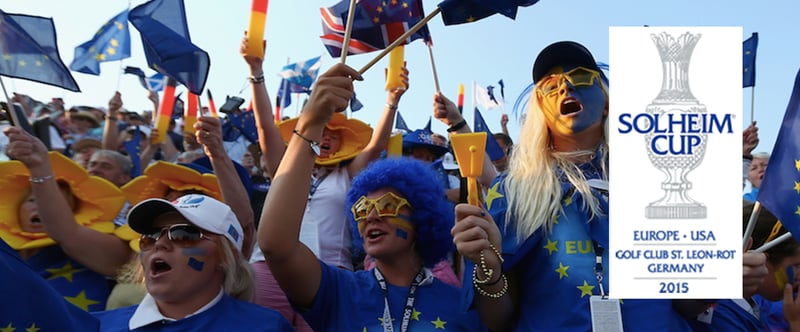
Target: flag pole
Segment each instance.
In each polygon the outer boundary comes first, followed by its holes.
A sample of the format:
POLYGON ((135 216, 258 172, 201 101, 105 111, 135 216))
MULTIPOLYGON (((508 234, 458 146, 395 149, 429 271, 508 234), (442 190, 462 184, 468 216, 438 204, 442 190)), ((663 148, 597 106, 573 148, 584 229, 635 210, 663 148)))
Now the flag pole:
POLYGON ((373 59, 365 65, 359 70, 359 74, 363 74, 380 60, 384 57, 396 47, 401 44, 413 34, 423 27, 432 19, 441 12, 441 9, 438 7, 430 13, 393 42, 388 46, 380 53, 373 59))
POLYGON ((754 102, 755 94, 754 89, 755 91, 755 86, 754 84, 751 88, 751 106, 750 119, 751 119, 750 123, 753 123, 754 121, 754 102))
POLYGON ((750 237, 751 237, 755 227, 756 221, 760 212, 760 206, 761 206, 760 202, 756 201, 753 207, 753 209, 744 233, 743 238, 743 248, 745 248, 750 237))
POLYGON ((340 57, 340 63, 344 64, 349 50, 349 45, 351 37, 352 28, 352 24, 354 19, 354 13, 356 0, 350 0, 347 21, 345 28, 345 33, 343 41, 343 46, 340 57))
POLYGON ((437 72, 433 55, 432 51, 432 47, 431 43, 428 43, 428 52, 430 60, 433 77, 434 80, 435 90, 437 93, 440 92, 440 87, 437 72))
POLYGON ((762 253, 768 250, 786 240, 792 237, 792 234, 789 232, 787 232, 777 238, 770 241, 764 244, 760 247, 752 251, 762 253))
POLYGON ((0 77, 0 85, 2 88, 4 94, 7 101, 7 113, 13 124, 14 127, 22 128, 20 121, 17 115, 12 101, 8 94, 3 80, 1 75, 0 77))

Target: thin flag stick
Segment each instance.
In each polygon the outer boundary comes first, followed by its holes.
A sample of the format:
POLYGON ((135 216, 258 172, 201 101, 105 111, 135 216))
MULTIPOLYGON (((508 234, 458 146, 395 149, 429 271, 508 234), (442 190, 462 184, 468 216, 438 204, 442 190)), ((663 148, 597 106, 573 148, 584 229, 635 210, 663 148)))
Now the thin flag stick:
POLYGON ((426 23, 432 19, 441 12, 441 9, 438 7, 435 9, 424 18, 389 45, 383 50, 373 59, 365 65, 359 70, 359 74, 364 74, 367 70, 373 66, 390 52, 396 47, 404 42, 414 33, 421 29, 426 23))
POLYGON ((750 119, 751 119, 750 123, 753 123, 754 119, 754 110, 755 86, 752 86, 751 89, 751 106, 750 119))
POLYGON ((756 201, 753 207, 753 209, 744 233, 743 238, 743 243, 742 248, 746 248, 748 240, 751 237, 755 227, 756 220, 760 212, 760 206, 761 206, 760 202, 756 201))
POLYGON ((349 50, 349 45, 351 37, 352 28, 352 24, 354 19, 354 13, 356 0, 350 0, 347 21, 345 28, 345 33, 343 41, 343 45, 340 58, 340 63, 344 64, 349 50))
POLYGON ((434 81, 435 89, 436 93, 440 92, 440 88, 437 71, 436 68, 434 59, 432 51, 432 46, 429 42, 428 45, 428 50, 431 66, 434 81))
POLYGON ((8 112, 10 118, 13 123, 13 125, 19 128, 22 128, 21 123, 14 108, 13 102, 11 100, 8 94, 3 80, 1 76, 0 77, 0 85, 2 88, 4 94, 7 101, 7 114, 8 112))
POLYGON ((791 233, 787 232, 777 238, 770 241, 764 244, 760 247, 752 251, 762 253, 768 250, 786 240, 787 240, 792 237, 791 233))

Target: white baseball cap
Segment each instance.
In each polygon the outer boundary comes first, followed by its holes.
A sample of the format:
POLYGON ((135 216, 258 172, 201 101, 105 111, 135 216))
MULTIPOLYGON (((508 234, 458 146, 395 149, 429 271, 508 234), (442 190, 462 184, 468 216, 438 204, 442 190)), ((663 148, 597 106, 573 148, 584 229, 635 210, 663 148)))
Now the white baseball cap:
POLYGON ((459 169, 459 167, 455 160, 455 159, 452 153, 448 152, 443 155, 442 160, 442 167, 446 170, 455 170, 459 169))
POLYGON ((243 242, 243 230, 237 218, 228 205, 208 196, 197 194, 188 194, 181 197, 172 202, 158 198, 147 199, 134 206, 128 214, 128 223, 133 230, 143 234, 151 233, 158 230, 151 225, 160 215, 169 212, 178 212, 190 222, 196 226, 212 233, 222 235, 229 239, 241 253, 243 242))

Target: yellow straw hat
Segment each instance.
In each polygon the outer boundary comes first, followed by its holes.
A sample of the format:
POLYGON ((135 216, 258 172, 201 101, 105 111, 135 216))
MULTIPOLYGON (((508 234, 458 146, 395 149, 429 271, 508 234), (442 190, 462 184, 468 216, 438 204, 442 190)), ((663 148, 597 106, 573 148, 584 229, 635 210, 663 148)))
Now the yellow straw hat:
MULTIPOLYGON (((196 190, 216 199, 222 201, 222 196, 216 176, 202 166, 191 164, 184 165, 160 161, 157 161, 145 169, 143 174, 124 185, 121 189, 131 206, 150 198, 164 198, 169 189, 179 191, 196 190)), ((115 235, 123 240, 128 241, 130 246, 134 251, 139 252, 139 235, 126 224, 114 230, 115 235)))
MULTIPOLYGON (((95 176, 90 176, 86 170, 79 165, 62 154, 57 152, 50 152, 49 157, 56 180, 68 184, 72 194, 78 201, 77 210, 73 212, 75 220, 79 224, 102 233, 112 234, 115 227, 113 221, 123 206, 125 198, 119 188, 105 179, 95 176)), ((0 197, 0 230, 0 236, 11 247, 16 250, 39 248, 57 244, 45 233, 31 233, 23 231, 20 227, 18 218, 20 205, 30 191, 30 172, 24 164, 18 161, 0 162, 0 187, 4 192, 0 197)))
MULTIPOLYGON (((362 121, 352 118, 349 119, 341 113, 334 113, 326 128, 333 131, 338 131, 341 136, 341 146, 339 150, 325 158, 318 157, 316 163, 320 165, 334 165, 346 160, 354 158, 366 147, 370 140, 372 133, 372 128, 362 121)), ((278 125, 281 135, 285 142, 289 141, 299 118, 293 118, 280 122, 278 125)))

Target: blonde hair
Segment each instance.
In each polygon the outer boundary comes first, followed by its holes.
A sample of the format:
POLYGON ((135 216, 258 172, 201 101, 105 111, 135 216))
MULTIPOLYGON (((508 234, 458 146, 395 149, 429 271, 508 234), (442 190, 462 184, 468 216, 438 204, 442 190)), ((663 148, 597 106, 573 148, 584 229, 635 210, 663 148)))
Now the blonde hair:
POLYGON ((254 298, 255 290, 254 274, 251 265, 245 260, 241 254, 225 236, 219 236, 222 251, 220 251, 224 276, 223 283, 223 289, 225 293, 237 299, 245 301, 252 302, 254 298))
MULTIPOLYGON (((584 198, 584 204, 581 208, 590 210, 592 218, 603 213, 601 212, 598 199, 591 194, 585 177, 574 161, 577 157, 592 156, 602 150, 601 175, 603 179, 608 180, 608 118, 604 119, 603 140, 599 148, 592 151, 558 152, 553 149, 550 135, 542 109, 542 101, 535 90, 531 94, 526 120, 523 124, 518 141, 514 146, 509 165, 508 177, 504 183, 509 212, 505 215, 506 227, 508 228, 512 219, 516 220, 515 226, 518 240, 524 240, 543 226, 547 232, 551 232, 559 214, 563 214, 562 198, 563 194, 558 170, 562 171, 564 176, 584 198)), ((608 100, 608 89, 602 80, 598 80, 606 100, 608 100)))

